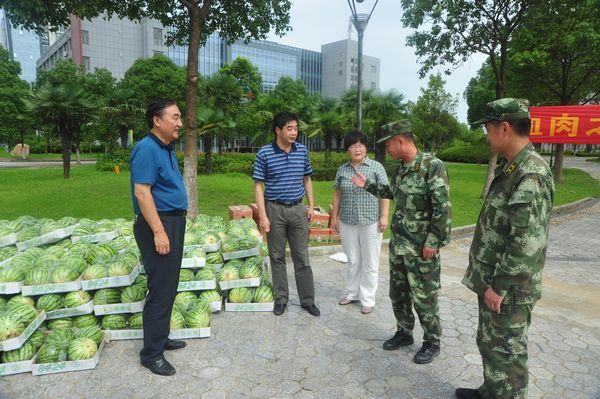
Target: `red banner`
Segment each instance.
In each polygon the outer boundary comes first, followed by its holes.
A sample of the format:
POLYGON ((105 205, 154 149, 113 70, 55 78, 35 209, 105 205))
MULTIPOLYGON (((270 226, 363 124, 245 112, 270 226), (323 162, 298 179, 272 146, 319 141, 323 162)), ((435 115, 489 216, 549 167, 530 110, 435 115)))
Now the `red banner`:
POLYGON ((530 141, 534 142, 549 143, 580 144, 600 144, 600 105, 589 105, 585 106, 548 106, 530 107, 531 126, 530 141))

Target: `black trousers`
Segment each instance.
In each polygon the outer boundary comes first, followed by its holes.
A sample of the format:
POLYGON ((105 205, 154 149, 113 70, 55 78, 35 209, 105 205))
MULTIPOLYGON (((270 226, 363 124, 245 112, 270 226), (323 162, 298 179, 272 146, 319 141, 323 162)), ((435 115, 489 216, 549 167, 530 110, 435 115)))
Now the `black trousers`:
POLYGON ((141 362, 150 362, 162 357, 169 333, 171 313, 178 286, 183 251, 186 220, 184 216, 160 216, 161 220, 170 242, 170 253, 166 255, 161 255, 156 252, 153 234, 150 227, 142 215, 138 215, 134 227, 134 235, 141 254, 143 265, 148 278, 148 293, 143 312, 144 345, 140 353, 141 362))

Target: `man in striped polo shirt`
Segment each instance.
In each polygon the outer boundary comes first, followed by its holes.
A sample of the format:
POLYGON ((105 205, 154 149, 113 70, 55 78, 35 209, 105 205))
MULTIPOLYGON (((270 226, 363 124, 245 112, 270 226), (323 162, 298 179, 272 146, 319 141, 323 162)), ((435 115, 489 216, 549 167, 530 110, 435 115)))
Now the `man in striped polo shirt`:
POLYGON ((314 282, 308 254, 308 223, 314 215, 314 206, 311 176, 313 173, 306 146, 296 142, 298 135, 298 118, 291 112, 281 112, 274 117, 272 127, 275 139, 271 144, 261 147, 256 156, 253 173, 255 197, 259 212, 259 228, 267 236, 275 298, 274 315, 281 315, 285 310, 289 297, 289 293, 285 255, 286 240, 288 241, 294 266, 295 276, 301 307, 314 316, 319 316, 320 312, 314 301, 314 282), (308 210, 302 203, 305 194, 308 201, 308 210))

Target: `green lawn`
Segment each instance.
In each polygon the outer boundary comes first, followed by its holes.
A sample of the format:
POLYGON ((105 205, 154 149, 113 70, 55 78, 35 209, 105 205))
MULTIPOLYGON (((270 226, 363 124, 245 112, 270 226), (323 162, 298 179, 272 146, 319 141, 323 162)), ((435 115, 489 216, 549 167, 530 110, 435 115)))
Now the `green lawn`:
MULTIPOLYGON (((59 218, 63 216, 85 217, 94 219, 124 217, 129 218, 133 217, 129 188, 129 172, 124 172, 118 175, 107 172, 97 172, 93 166, 81 166, 71 168, 72 179, 66 180, 62 179, 62 168, 24 169, 0 169, 0 219, 12 219, 26 214, 38 217, 59 218)), ((249 204, 254 202, 251 177, 239 173, 198 177, 200 211, 207 214, 228 217, 228 205, 241 204, 249 204)), ((449 163, 449 167, 453 208, 454 227, 475 223, 481 204, 480 193, 486 166, 449 163)), ((574 169, 565 169, 565 183, 558 185, 555 203, 559 205, 583 198, 600 196, 600 184, 584 172, 574 169)), ((315 204, 328 208, 332 197, 332 182, 314 182, 315 204)))
MULTIPOLYGON (((62 160, 62 154, 58 153, 50 153, 46 154, 29 154, 28 158, 24 161, 35 161, 48 160, 53 161, 62 160)), ((97 159, 101 154, 99 153, 90 153, 86 152, 80 154, 82 160, 92 159, 93 160, 97 159)), ((20 162, 21 158, 16 158, 12 157, 10 153, 0 150, 0 159, 5 161, 11 159, 13 159, 20 162)), ((76 155, 72 152, 71 157, 73 161, 76 160, 76 155)))

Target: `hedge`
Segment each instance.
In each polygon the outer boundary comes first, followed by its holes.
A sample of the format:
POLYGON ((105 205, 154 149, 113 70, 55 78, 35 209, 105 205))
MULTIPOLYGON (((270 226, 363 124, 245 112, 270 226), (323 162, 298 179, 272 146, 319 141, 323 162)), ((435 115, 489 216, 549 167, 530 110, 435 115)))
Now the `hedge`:
POLYGON ((450 147, 440 150, 437 154, 438 158, 447 162, 470 163, 479 164, 488 163, 490 155, 490 150, 488 146, 484 144, 477 145, 463 145, 450 147))

